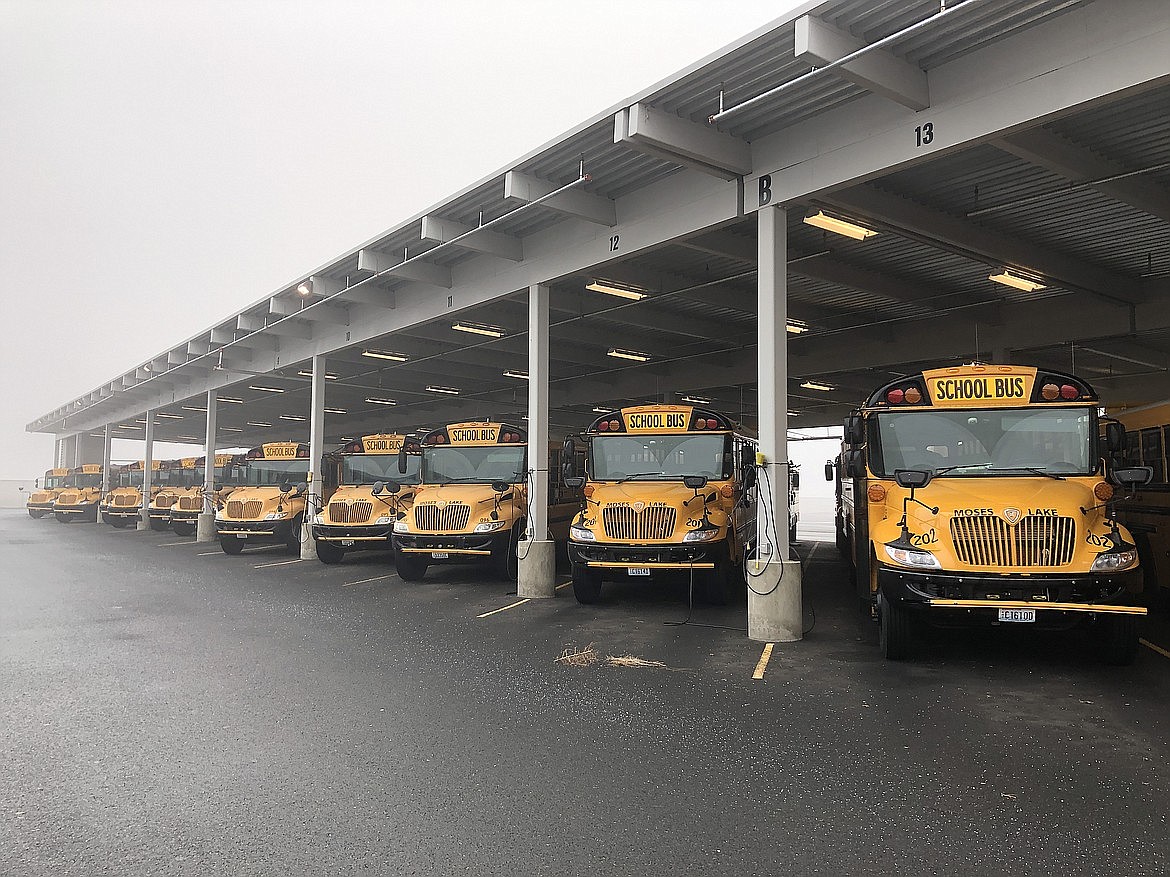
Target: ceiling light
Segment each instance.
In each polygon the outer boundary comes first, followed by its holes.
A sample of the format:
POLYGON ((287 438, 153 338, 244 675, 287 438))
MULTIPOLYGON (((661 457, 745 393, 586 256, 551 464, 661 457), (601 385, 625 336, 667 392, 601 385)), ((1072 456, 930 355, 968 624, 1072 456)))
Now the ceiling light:
POLYGON ((457 388, 447 387, 435 385, 429 385, 425 388, 428 392, 451 395, 458 395, 461 389, 457 388))
POLYGON ((249 421, 246 425, 261 428, 269 428, 273 425, 269 422, 253 421, 249 421))
POLYGON ((397 404, 396 400, 384 398, 369 397, 365 399, 366 403, 379 405, 392 406, 397 404))
POLYGON ((608 413, 613 409, 597 406, 596 406, 591 410, 595 413, 601 413, 603 414, 608 413))
POLYGON ((820 391, 832 391, 835 389, 833 386, 810 380, 811 381, 806 381, 800 384, 801 388, 820 391))
POLYGON ((701 405, 710 405, 712 400, 700 397, 684 395, 680 398, 682 402, 701 405))
POLYGON ((611 348, 606 355, 613 357, 643 362, 647 361, 651 358, 649 354, 617 348, 611 348))
POLYGON ((347 413, 347 409, 335 408, 326 407, 324 410, 325 412, 333 414, 338 414, 343 415, 347 413))
POLYGON ((143 418, 139 418, 135 420, 135 423, 142 424, 146 424, 147 420, 143 418))
POLYGON ((476 334, 499 338, 504 336, 507 333, 504 329, 486 324, 467 322, 457 322, 452 324, 452 329, 459 331, 476 334))
POLYGON ((161 412, 157 412, 155 416, 158 418, 169 419, 184 419, 183 415, 176 414, 172 413, 161 412))
POLYGON ((220 396, 217 401, 221 402, 235 404, 243 404, 244 400, 239 398, 220 396))
POLYGON ((1046 288, 1045 284, 1011 271, 1005 268, 1001 274, 991 274, 988 279, 1026 292, 1030 292, 1046 288))
MULTIPOLYGON (((301 370, 297 372, 298 376, 307 377, 311 378, 314 373, 310 370, 301 370)), ((336 380, 339 376, 335 373, 331 373, 325 372, 324 376, 326 380, 336 380)))
POLYGON ((121 424, 116 428, 122 429, 133 430, 137 430, 141 431, 144 427, 132 424, 121 424))
POLYGON ((513 378, 526 380, 530 378, 527 372, 515 370, 508 370, 503 372, 503 376, 513 378))
POLYGON ((206 412, 206 407, 196 406, 184 405, 180 407, 184 410, 195 412, 206 412))
POLYGON ((857 240, 862 240, 879 234, 873 230, 850 221, 828 215, 823 210, 819 210, 814 214, 809 214, 803 219, 804 223, 857 240))
POLYGON ((249 385, 249 389, 273 393, 284 393, 285 389, 261 385, 249 385))
POLYGON ((800 412, 791 411, 787 411, 787 416, 791 417, 795 417, 800 416, 800 412))
POLYGON ((191 435, 179 435, 175 437, 182 440, 199 441, 198 437, 191 435))
POLYGON ((243 428, 232 427, 228 427, 219 427, 220 431, 229 432, 243 432, 243 428))
POLYGON ((312 280, 306 280, 298 284, 295 291, 302 296, 307 296, 312 294, 313 288, 312 280))
POLYGON ((404 354, 394 352, 371 349, 365 349, 360 355, 371 358, 388 360, 400 362, 405 362, 409 358, 404 354))
POLYGON ((307 420, 305 416, 286 414, 279 415, 279 419, 289 421, 303 422, 307 420))
POLYGON ((647 297, 647 293, 635 287, 604 281, 594 280, 585 286, 586 290, 602 293, 637 301, 647 297))
POLYGON ((786 327, 787 332, 793 334, 800 334, 808 331, 809 327, 805 324, 798 321, 793 321, 791 320, 787 322, 786 327))

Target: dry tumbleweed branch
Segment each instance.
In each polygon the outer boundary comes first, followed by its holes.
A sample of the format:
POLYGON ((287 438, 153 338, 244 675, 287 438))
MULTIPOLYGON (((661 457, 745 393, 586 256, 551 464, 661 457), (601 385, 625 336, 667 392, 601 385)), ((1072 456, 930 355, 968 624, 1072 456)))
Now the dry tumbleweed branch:
POLYGON ((598 655, 591 643, 583 648, 577 649, 571 648, 565 649, 559 657, 555 659, 554 663, 570 666, 581 667, 591 666, 596 663, 599 659, 598 655))
POLYGON ((606 663, 612 666, 631 667, 658 668, 667 668, 663 662, 657 661, 647 660, 630 655, 624 656, 607 656, 606 663))

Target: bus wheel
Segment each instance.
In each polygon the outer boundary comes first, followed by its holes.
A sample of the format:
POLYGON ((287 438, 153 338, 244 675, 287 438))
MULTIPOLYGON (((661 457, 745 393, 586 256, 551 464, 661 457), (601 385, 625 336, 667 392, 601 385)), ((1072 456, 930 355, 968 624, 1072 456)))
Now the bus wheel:
POLYGON ((599 601, 602 588, 602 579, 600 573, 590 569, 584 564, 573 563, 572 568, 572 581, 575 597, 580 604, 593 604, 599 601))
POLYGON ((1102 661, 1108 664, 1121 666, 1132 664, 1135 660, 1139 645, 1137 619, 1131 616, 1120 615, 1098 619, 1099 650, 1102 661))
POLYGON ((72 522, 72 515, 61 513, 55 513, 55 517, 59 523, 68 524, 72 522))
POLYGON ((703 596, 706 603, 721 606, 734 602, 739 593, 740 580, 736 575, 731 563, 726 557, 716 560, 714 568, 705 575, 703 585, 703 596))
POLYGON ((222 551, 228 555, 239 555, 243 550, 246 540, 242 540, 234 537, 220 537, 220 543, 222 551))
POLYGON ((287 552, 294 555, 298 555, 300 551, 300 539, 303 519, 302 516, 296 516, 290 523, 285 543, 287 552))
POLYGON ((498 575, 508 581, 515 582, 518 577, 518 538, 521 531, 519 523, 509 534, 508 538, 493 548, 492 563, 498 575))
POLYGON ((316 553, 319 560, 326 564, 335 564, 341 562, 346 552, 341 548, 328 542, 317 540, 315 544, 316 553))
POLYGON ((108 522, 111 526, 117 529, 124 529, 130 523, 124 518, 111 518, 108 522))
POLYGON ((176 521, 172 523, 172 528, 176 536, 185 537, 195 536, 196 531, 195 525, 187 521, 176 521))
POLYGON ((40 519, 47 513, 43 510, 37 509, 29 509, 28 512, 29 516, 34 519, 40 519))
POLYGON ((425 555, 414 555, 402 552, 395 547, 394 554, 395 564, 399 577, 406 582, 415 582, 422 581, 429 565, 425 559, 425 555))
POLYGON ((903 660, 911 656, 914 643, 913 619, 907 610, 889 602, 879 593, 878 603, 880 619, 879 634, 879 644, 884 657, 890 660, 903 660))
POLYGON ((797 523, 793 522, 790 526, 789 531, 789 541, 790 545, 794 544, 798 541, 797 536, 797 523))
POLYGON ((150 518, 150 526, 151 530, 158 532, 164 531, 168 529, 168 522, 155 518, 150 518))

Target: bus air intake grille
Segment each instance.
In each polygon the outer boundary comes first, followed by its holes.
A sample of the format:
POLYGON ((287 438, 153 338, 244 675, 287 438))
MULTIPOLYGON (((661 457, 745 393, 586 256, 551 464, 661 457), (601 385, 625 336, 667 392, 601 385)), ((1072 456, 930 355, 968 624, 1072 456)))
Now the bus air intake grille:
POLYGON ((262 510, 263 502, 259 500, 251 500, 246 502, 237 500, 227 502, 227 517, 234 519, 255 519, 260 517, 262 510))
POLYGON ((133 507, 139 504, 137 499, 135 496, 127 494, 120 494, 114 497, 113 505, 117 507, 133 507))
POLYGON ((622 541, 657 540, 668 540, 674 531, 676 520, 676 508, 661 506, 649 506, 639 512, 628 506, 605 506, 602 517, 606 538, 622 541))
POLYGON ((950 523, 951 536, 959 562, 976 567, 1058 567, 1071 563, 1075 548, 1075 523, 1073 518, 1035 515, 1022 517, 1014 526, 996 515, 953 518, 950 523))
POLYGON ((203 506, 203 501, 201 496, 191 496, 181 496, 178 501, 178 509, 184 511, 201 511, 203 506))
POLYGON ((360 524, 369 522, 373 509, 373 503, 368 501, 344 502, 330 502, 329 509, 329 520, 335 524, 360 524))
POLYGON ((63 491, 58 497, 56 501, 58 504, 65 505, 73 505, 79 503, 80 499, 80 494, 76 491, 63 491))
POLYGON ((167 493, 160 493, 155 497, 154 504, 157 508, 169 508, 175 503, 176 499, 175 495, 167 493))
POLYGON ((463 503, 453 503, 441 508, 434 504, 424 504, 414 507, 416 530, 428 532, 444 532, 459 531, 466 528, 470 517, 470 505, 463 503))

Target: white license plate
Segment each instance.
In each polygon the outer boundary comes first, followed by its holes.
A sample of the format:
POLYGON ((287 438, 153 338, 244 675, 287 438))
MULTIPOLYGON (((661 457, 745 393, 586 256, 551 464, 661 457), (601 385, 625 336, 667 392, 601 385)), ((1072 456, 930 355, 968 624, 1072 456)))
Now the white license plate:
POLYGON ((998 620, 1001 622, 1022 622, 1027 623, 1036 621, 1036 609, 1014 609, 1000 608, 998 611, 998 620))
POLYGON ((350 547, 354 545, 354 540, 350 539, 345 540, 341 540, 339 544, 343 547, 350 547))
POLYGON ((247 538, 247 534, 243 533, 239 533, 238 535, 237 533, 237 538, 243 540, 247 538))
POLYGON ((627 569, 628 576, 650 576, 650 568, 646 567, 631 567, 627 569))
POLYGON ((449 552, 431 552, 431 558, 435 560, 445 560, 449 558, 449 552))

